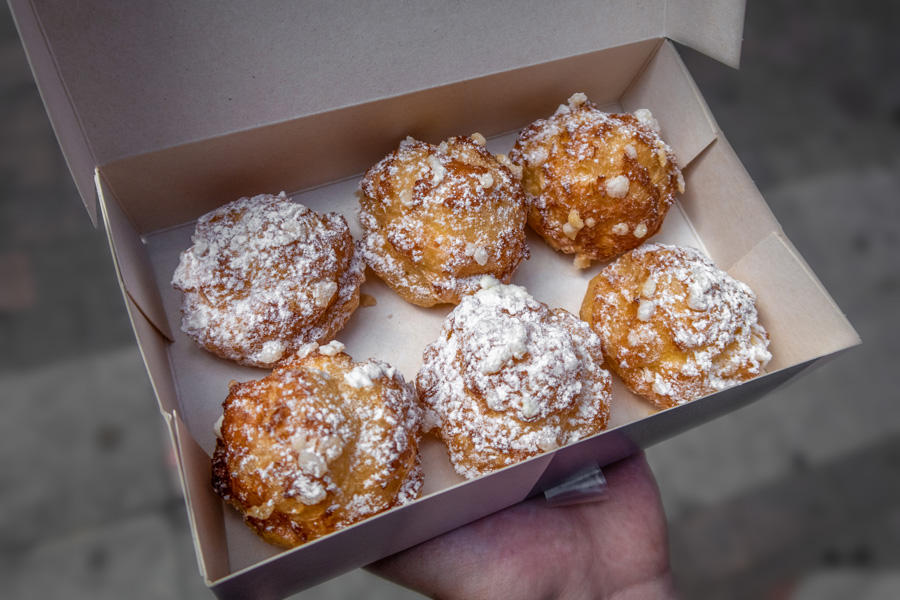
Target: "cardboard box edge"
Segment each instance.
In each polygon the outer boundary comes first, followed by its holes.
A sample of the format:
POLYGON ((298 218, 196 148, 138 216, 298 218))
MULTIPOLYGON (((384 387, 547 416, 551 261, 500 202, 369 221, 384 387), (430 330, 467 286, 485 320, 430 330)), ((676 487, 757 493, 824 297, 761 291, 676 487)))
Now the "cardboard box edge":
POLYGON ((46 38, 41 22, 29 0, 8 0, 10 11, 38 91, 63 156, 83 203, 94 226, 99 226, 100 218, 97 199, 94 193, 94 169, 97 163, 81 122, 46 38))

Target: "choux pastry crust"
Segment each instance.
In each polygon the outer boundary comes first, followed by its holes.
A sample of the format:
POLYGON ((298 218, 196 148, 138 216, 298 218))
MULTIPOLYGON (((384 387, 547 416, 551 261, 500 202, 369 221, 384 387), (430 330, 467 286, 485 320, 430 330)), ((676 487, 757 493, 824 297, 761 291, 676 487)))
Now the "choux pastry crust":
POLYGON ((445 320, 438 339, 426 348, 416 383, 425 411, 425 430, 432 430, 446 443, 454 470, 470 479, 603 431, 609 418, 611 375, 604 369, 600 340, 585 323, 563 309, 551 309, 531 297, 521 286, 503 285, 493 278, 485 277, 482 290, 464 298, 445 320))
POLYGON ((508 158, 521 169, 521 177, 529 208, 528 223, 553 249, 575 255, 575 267, 586 268, 592 260, 604 261, 643 243, 659 230, 677 192, 684 192, 684 182, 673 151, 659 136, 659 125, 648 110, 642 108, 633 114, 610 114, 602 112, 581 93, 574 95, 549 118, 537 121, 522 131, 508 158))
POLYGON ((217 493, 244 515, 245 523, 269 543, 291 548, 350 525, 375 514, 418 498, 423 484, 418 449, 422 413, 416 402, 414 388, 392 367, 374 359, 354 364, 337 340, 323 346, 308 345, 261 380, 231 384, 221 420, 217 424, 217 443, 213 458, 212 484, 217 493))
POLYGON ((602 339, 604 354, 611 369, 619 375, 630 390, 662 408, 678 405, 732 386, 761 374, 771 358, 768 335, 758 320, 755 295, 748 286, 720 270, 700 251, 689 247, 647 244, 621 256, 591 280, 581 310, 581 318, 590 324, 602 339))
POLYGON ((335 213, 319 214, 300 204, 292 202, 282 195, 261 195, 237 200, 206 214, 198 220, 190 248, 182 252, 171 284, 183 293, 181 329, 207 351, 242 364, 270 368, 305 344, 328 341, 344 326, 359 303, 359 288, 364 279, 364 265, 356 250, 345 218, 335 213))
POLYGON ((463 295, 476 291, 481 277, 487 274, 507 283, 521 261, 528 256, 525 235, 526 209, 520 184, 507 168, 485 149, 485 139, 479 133, 468 137, 452 137, 436 146, 409 137, 393 152, 367 171, 361 182, 359 219, 364 231, 359 247, 366 264, 398 294, 409 302, 421 306, 458 302, 463 295))

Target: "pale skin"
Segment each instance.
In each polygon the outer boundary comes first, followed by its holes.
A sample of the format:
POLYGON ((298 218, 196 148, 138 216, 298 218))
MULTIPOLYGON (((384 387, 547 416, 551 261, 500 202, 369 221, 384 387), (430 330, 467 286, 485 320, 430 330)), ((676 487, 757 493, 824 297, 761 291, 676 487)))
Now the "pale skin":
POLYGON ((603 468, 609 484, 609 496, 603 500, 570 506, 550 507, 542 497, 531 499, 373 564, 368 567, 374 573, 433 598, 458 600, 469 599, 581 599, 650 600, 675 598, 676 594, 670 570, 666 522, 656 482, 643 454, 639 453, 603 468))

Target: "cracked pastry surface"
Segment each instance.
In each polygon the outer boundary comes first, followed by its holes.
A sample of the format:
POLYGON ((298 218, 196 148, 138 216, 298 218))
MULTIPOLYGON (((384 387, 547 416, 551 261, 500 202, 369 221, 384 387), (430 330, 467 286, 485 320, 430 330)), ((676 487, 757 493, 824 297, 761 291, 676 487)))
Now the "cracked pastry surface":
POLYGON ((425 430, 433 430, 446 444, 455 470, 469 479, 579 440, 604 430, 609 417, 611 377, 604 367, 600 340, 585 323, 563 309, 552 309, 532 298, 523 287, 503 284, 487 276, 480 291, 463 299, 444 321, 438 340, 426 347, 416 383, 425 411, 425 430))
POLYGON ((553 249, 575 255, 575 267, 587 268, 592 260, 604 261, 642 244, 659 230, 677 192, 684 192, 684 182, 673 151, 659 136, 659 126, 649 110, 641 109, 632 114, 611 114, 602 112, 581 93, 574 95, 549 118, 539 120, 523 130, 509 156, 512 163, 521 169, 521 177, 529 208, 528 223, 553 249))
POLYGON ((364 279, 364 264, 356 251, 346 220, 336 213, 319 214, 300 204, 291 202, 283 193, 277 196, 265 194, 233 201, 201 217, 198 221, 190 248, 182 252, 171 285, 183 292, 181 329, 207 351, 242 364, 270 368, 306 343, 328 341, 344 326, 359 303, 359 288, 364 279))
POLYGON ((422 411, 416 403, 415 390, 393 367, 374 359, 354 364, 337 340, 323 346, 307 345, 261 380, 230 384, 229 394, 223 405, 223 416, 216 425, 217 443, 213 458, 212 484, 217 494, 243 514, 246 524, 269 543, 291 548, 418 498, 423 483, 418 450, 422 411))
POLYGON ((590 324, 603 341, 604 354, 612 370, 620 376, 631 391, 649 400, 660 408, 675 406, 738 384, 761 374, 771 358, 768 335, 758 320, 755 295, 748 286, 715 267, 711 260, 694 248, 648 243, 620 257, 591 280, 581 310, 581 318, 590 324))
POLYGON ((468 137, 452 137, 436 146, 408 137, 398 148, 367 171, 361 182, 359 220, 365 233, 358 246, 366 264, 398 294, 409 302, 421 306, 458 302, 463 295, 477 291, 481 276, 488 274, 508 283, 519 263, 529 255, 525 240, 526 209, 520 184, 510 171, 485 149, 485 140, 479 133, 468 137))

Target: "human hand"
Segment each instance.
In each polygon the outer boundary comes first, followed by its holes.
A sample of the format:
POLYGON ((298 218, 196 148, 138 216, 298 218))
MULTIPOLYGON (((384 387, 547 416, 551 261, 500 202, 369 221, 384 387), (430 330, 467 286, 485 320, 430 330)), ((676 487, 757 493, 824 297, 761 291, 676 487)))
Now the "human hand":
POLYGON ((375 574, 434 598, 458 599, 603 598, 652 600, 676 596, 670 571, 666 522, 655 480, 642 452, 603 468, 609 484, 609 496, 602 501, 551 508, 542 497, 533 498, 372 564, 367 568, 375 574))

